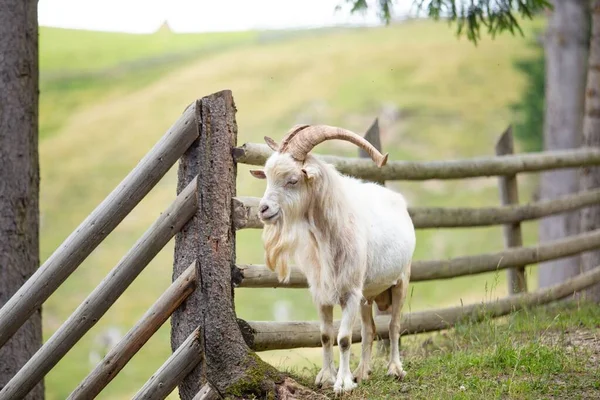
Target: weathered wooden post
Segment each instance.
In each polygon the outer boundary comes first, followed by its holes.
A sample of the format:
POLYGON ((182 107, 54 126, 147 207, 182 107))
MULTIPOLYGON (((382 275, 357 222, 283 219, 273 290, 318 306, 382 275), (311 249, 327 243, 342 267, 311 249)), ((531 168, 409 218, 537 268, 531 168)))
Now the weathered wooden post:
POLYGON ((200 136, 181 158, 178 175, 178 192, 197 176, 198 208, 195 215, 176 237, 173 280, 177 278, 194 259, 198 259, 197 266, 198 284, 196 290, 172 316, 172 348, 174 352, 196 328, 200 328, 200 335, 204 359, 183 381, 179 388, 181 399, 193 399, 207 380, 219 389, 226 379, 233 380, 244 373, 243 367, 232 371, 227 365, 244 365, 248 356, 248 351, 237 325, 233 308, 233 297, 231 272, 235 259, 235 233, 231 219, 231 202, 236 190, 236 165, 232 157, 232 149, 236 146, 237 134, 234 102, 230 91, 222 91, 203 98, 196 103, 196 118, 200 136), (220 365, 219 374, 215 374, 215 367, 220 365), (227 340, 222 336, 227 332, 227 340))
POLYGON ((197 288, 172 316, 172 348, 174 352, 197 328, 203 358, 197 367, 188 374, 179 387, 179 394, 182 399, 194 399, 207 383, 223 397, 231 396, 244 398, 282 395, 290 389, 290 380, 286 379, 273 367, 265 363, 252 352, 244 340, 235 314, 233 296, 233 281, 241 280, 240 273, 235 266, 235 236, 232 201, 236 193, 236 179, 237 165, 232 156, 237 140, 236 110, 231 91, 225 90, 203 98, 196 103, 196 120, 199 130, 199 137, 181 159, 178 178, 178 191, 182 190, 197 175, 198 208, 195 215, 176 237, 173 280, 175 279, 196 259, 197 288))
MULTIPOLYGON (((502 205, 516 205, 519 203, 518 194, 518 187, 516 175, 499 176, 499 189, 502 205)), ((511 295, 523 292, 527 292, 527 284, 525 274, 525 267, 508 269, 508 284, 509 294, 511 295)), ((520 221, 516 223, 507 224, 503 225, 505 248, 515 247, 522 247, 522 233, 520 221)), ((499 139, 496 145, 496 154, 500 156, 514 154, 514 143, 512 131, 512 126, 509 126, 499 139)))
MULTIPOLYGON (((381 152, 382 150, 380 134, 380 130, 378 118, 376 118, 368 129, 364 137, 367 141, 373 145, 377 150, 381 152)), ((389 339, 379 339, 378 342, 380 346, 379 351, 386 351, 389 347, 389 339)), ((376 316, 385 315, 391 315, 391 309, 380 311, 378 307, 374 303, 375 314, 376 316)), ((370 158, 367 152, 361 148, 359 148, 358 153, 359 157, 364 158, 370 158)), ((385 180, 373 180, 373 182, 377 183, 385 187, 385 180)))

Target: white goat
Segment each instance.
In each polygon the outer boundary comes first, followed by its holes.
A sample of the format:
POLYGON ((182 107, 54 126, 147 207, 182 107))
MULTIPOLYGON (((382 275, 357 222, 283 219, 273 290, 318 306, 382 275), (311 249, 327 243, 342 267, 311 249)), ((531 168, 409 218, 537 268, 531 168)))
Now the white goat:
POLYGON ((259 217, 265 223, 263 235, 267 266, 278 273, 279 280, 285 282, 290 276, 289 259, 294 258, 298 266, 306 276, 313 299, 319 308, 323 354, 323 366, 316 378, 317 386, 333 384, 336 393, 352 390, 369 375, 372 344, 376 332, 372 312, 372 301, 382 310, 391 307, 392 313, 389 331, 391 344, 388 374, 402 379, 405 375, 399 353, 400 317, 409 282, 411 262, 416 242, 414 228, 403 196, 374 183, 368 183, 340 174, 333 166, 323 162, 309 154, 312 148, 325 140, 338 139, 349 141, 366 150, 380 168, 386 163, 388 157, 381 154, 363 138, 352 132, 336 127, 303 125, 294 127, 279 145, 266 136, 265 141, 275 152, 267 161, 264 170, 251 170, 253 176, 267 180, 267 187, 259 206, 259 217), (362 322, 362 351, 360 363, 353 376, 350 370, 349 361, 352 330, 359 308, 362 322), (340 363, 337 375, 333 359, 333 307, 336 303, 342 306, 342 317, 337 339, 340 349, 340 363))

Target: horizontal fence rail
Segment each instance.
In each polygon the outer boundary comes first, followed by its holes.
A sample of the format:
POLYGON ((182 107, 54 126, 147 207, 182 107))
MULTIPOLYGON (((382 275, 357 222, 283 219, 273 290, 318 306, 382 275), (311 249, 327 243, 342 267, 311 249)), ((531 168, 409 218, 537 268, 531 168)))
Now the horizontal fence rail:
POLYGON ((237 287, 248 288, 308 288, 308 283, 304 274, 295 266, 291 266, 290 278, 287 283, 281 283, 278 279, 277 274, 264 265, 246 265, 240 264, 235 266, 241 271, 243 278, 237 287))
MULTIPOLYGON (((414 261, 412 265, 411 282, 456 278, 457 277, 495 271, 515 267, 519 267, 560 258, 571 256, 575 254, 600 248, 600 230, 590 232, 530 247, 511 248, 500 252, 460 257, 447 260, 440 260, 414 261)), ((276 274, 263 265, 238 265, 244 278, 238 287, 257 288, 274 288, 278 287, 293 288, 307 288, 308 284, 305 277, 296 267, 292 267, 291 277, 288 283, 280 283, 276 274)))
MULTIPOLYGON (((416 229, 488 226, 521 222, 535 219, 570 211, 600 203, 600 189, 585 192, 564 196, 558 199, 538 202, 524 205, 478 208, 443 208, 409 207, 409 212, 416 229)), ((258 204, 260 199, 256 197, 236 197, 234 201, 233 212, 236 229, 260 229, 264 226, 258 217, 258 204)))
MULTIPOLYGON (((600 165, 600 149, 592 148, 583 148, 572 150, 548 151, 541 153, 527 153, 523 154, 444 161, 426 162, 390 161, 383 167, 379 168, 370 160, 366 159, 342 157, 326 155, 316 155, 321 159, 332 164, 342 173, 360 178, 374 181, 405 180, 456 179, 478 177, 510 175, 523 172, 536 172, 547 170, 566 168, 577 168, 600 165)), ((237 162, 252 165, 264 165, 265 161, 273 152, 267 145, 254 143, 247 143, 234 150, 234 156, 237 162)))
POLYGON ((530 247, 511 248, 500 252, 495 253, 461 257, 448 260, 437 260, 415 263, 411 275, 411 281, 419 281, 445 279, 488 272, 515 267, 519 267, 570 256, 583 252, 600 248, 600 230, 594 231, 530 247))
POLYGON ((178 306, 191 294, 196 284, 196 276, 195 272, 196 262, 194 261, 169 287, 131 330, 125 336, 103 359, 69 396, 68 400, 92 399, 96 397, 112 380, 151 337, 167 320, 178 306))
POLYGON ((200 329, 196 328, 180 346, 136 394, 132 400, 162 400, 168 396, 188 373, 198 365, 202 359, 202 351, 200 333, 200 329))
POLYGON ((8 383, 0 392, 0 400, 24 397, 106 312, 133 281, 166 244, 185 224, 192 216, 197 208, 196 187, 197 180, 193 180, 179 195, 167 210, 162 214, 107 276, 52 336, 8 383))
POLYGON ((129 213, 166 173, 198 136, 198 129, 196 117, 196 104, 192 103, 183 114, 153 148, 108 196, 78 227, 0 310, 0 348, 4 345, 20 327, 87 257, 101 242, 129 213))
MULTIPOLYGON (((401 326, 403 335, 435 331, 451 328, 461 321, 468 319, 472 321, 479 321, 489 317, 499 317, 524 308, 534 306, 546 304, 564 298, 593 285, 600 282, 600 266, 593 270, 586 272, 557 285, 530 293, 523 293, 504 298, 493 302, 403 314, 401 326)), ((302 322, 282 322, 242 321, 241 325, 245 339, 250 347, 256 351, 297 348, 302 347, 321 347, 321 335, 318 321, 302 322)), ((384 339, 388 338, 389 317, 375 317, 377 335, 384 339)), ((356 343, 361 341, 360 324, 356 324, 353 330, 352 342, 356 343)), ((339 330, 339 321, 334 321, 334 329, 339 330)))

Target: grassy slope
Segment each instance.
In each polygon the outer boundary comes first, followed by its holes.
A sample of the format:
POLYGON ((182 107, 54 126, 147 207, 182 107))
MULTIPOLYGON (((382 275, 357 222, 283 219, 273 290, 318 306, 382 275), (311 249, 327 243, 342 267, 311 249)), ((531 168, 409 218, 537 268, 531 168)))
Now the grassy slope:
MULTIPOLYGON (((226 88, 232 89, 238 106, 239 142, 258 141, 265 133, 277 137, 294 122, 319 121, 363 131, 386 103, 400 107, 400 121, 385 128, 383 142, 392 159, 431 160, 491 154, 496 137, 512 119, 507 105, 518 98, 524 81, 512 67, 513 60, 533 54, 522 38, 503 36, 493 42, 485 40, 477 47, 456 39, 446 25, 421 22, 379 29, 352 30, 261 45, 250 44, 220 53, 209 53, 181 67, 129 71, 113 81, 100 72, 80 88, 56 87, 42 82, 42 139, 40 145, 42 169, 42 258, 46 258, 135 165, 193 99, 226 88)), ((48 337, 98 283, 174 197, 175 177, 173 170, 45 305, 45 333, 48 337)), ((90 370, 89 351, 97 346, 98 336, 111 326, 125 332, 169 284, 171 277, 172 244, 166 247, 113 308, 47 377, 48 399, 64 398, 90 370)), ((414 285, 407 310, 488 299, 505 294, 504 275, 489 275, 414 285)), ((403 183, 399 185, 414 205, 479 206, 498 204, 495 179, 479 179, 460 182, 403 183)), ((501 228, 420 231, 416 259, 441 258, 501 249, 501 228)), ((272 319, 275 304, 294 306, 288 310, 292 319, 315 319, 315 311, 305 290, 238 290, 236 300, 239 316, 249 319, 272 319)), ((168 325, 160 331, 104 393, 104 398, 129 397, 169 355, 168 325)), ((263 262, 258 231, 246 231, 238 235, 238 259, 244 262, 263 262)), ((319 358, 313 350, 264 354, 273 364, 298 363, 309 365, 319 358)), ((242 195, 261 195, 265 184, 248 178, 247 167, 241 165, 238 192, 242 195)), ((42 33, 42 64, 60 66, 61 57, 43 55, 53 53, 42 33)), ((354 155, 355 149, 343 144, 329 144, 320 151, 354 155)), ((526 225, 526 242, 535 243, 534 226, 526 225)), ((101 63, 112 73, 115 59, 111 56, 101 63)), ((161 49, 158 45, 138 44, 142 47, 161 49)), ((522 199, 528 199, 528 187, 523 188, 522 199)), ((88 69, 84 59, 78 69, 88 69)), ((94 64, 93 52, 87 59, 94 64)))
MULTIPOLYGON (((571 399, 595 399, 600 395, 600 366, 597 361, 600 356, 600 309, 595 305, 582 304, 549 309, 525 310, 500 320, 487 320, 480 324, 462 323, 454 331, 403 338, 404 366, 408 374, 401 384, 386 375, 387 357, 375 357, 373 373, 370 379, 361 385, 350 395, 344 396, 346 400, 403 398, 408 399, 538 399, 542 398, 571 399)), ((309 368, 304 370, 294 369, 291 374, 308 386, 313 386, 313 380, 317 370, 309 368)), ((354 351, 353 367, 357 366, 359 352, 354 351)), ((333 392, 329 389, 320 391, 333 398, 333 392)))
POLYGON ((113 96, 117 97, 148 84, 192 59, 229 48, 256 41, 259 33, 245 32, 210 34, 174 34, 164 30, 151 35, 136 35, 117 33, 95 32, 41 27, 40 33, 41 102, 40 123, 40 134, 43 139, 59 130, 73 112, 101 97, 113 96))
POLYGON ((69 72, 90 72, 119 66, 125 63, 167 55, 201 51, 208 47, 220 46, 238 43, 242 39, 252 38, 255 34, 248 32, 192 34, 174 34, 169 31, 163 30, 151 35, 143 35, 63 29, 42 27, 40 34, 40 44, 41 50, 40 65, 43 75, 65 75, 69 72))

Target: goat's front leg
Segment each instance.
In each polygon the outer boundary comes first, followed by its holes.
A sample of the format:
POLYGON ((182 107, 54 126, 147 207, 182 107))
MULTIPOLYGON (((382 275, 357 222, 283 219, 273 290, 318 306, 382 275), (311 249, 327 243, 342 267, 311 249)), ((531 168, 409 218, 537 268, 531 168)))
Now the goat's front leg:
POLYGON ((334 338, 333 317, 333 306, 326 305, 328 306, 320 306, 319 309, 321 338, 323 357, 323 365, 315 380, 315 384, 319 387, 326 387, 334 384, 336 375, 336 371, 333 359, 333 342, 334 338))
POLYGON ((402 380, 406 375, 406 371, 403 370, 403 366, 400 359, 399 342, 400 341, 401 315, 402 308, 407 294, 409 279, 404 277, 399 283, 392 288, 392 313, 389 326, 390 354, 390 361, 388 367, 388 375, 394 376, 402 380))
POLYGON ((337 394, 353 390, 357 385, 354 381, 350 368, 349 362, 350 358, 350 348, 352 340, 352 332, 355 319, 359 309, 362 295, 359 290, 350 292, 344 296, 341 302, 342 310, 342 317, 337 340, 340 351, 340 363, 336 381, 334 385, 334 390, 337 394))
POLYGON ((368 378, 371 372, 370 363, 371 365, 371 358, 372 346, 375 334, 375 323, 373 319, 372 306, 371 302, 366 301, 360 306, 361 318, 361 359, 357 368, 354 372, 354 376, 358 384, 359 383, 368 378))

